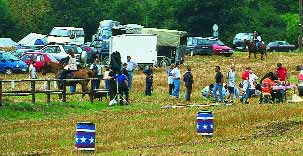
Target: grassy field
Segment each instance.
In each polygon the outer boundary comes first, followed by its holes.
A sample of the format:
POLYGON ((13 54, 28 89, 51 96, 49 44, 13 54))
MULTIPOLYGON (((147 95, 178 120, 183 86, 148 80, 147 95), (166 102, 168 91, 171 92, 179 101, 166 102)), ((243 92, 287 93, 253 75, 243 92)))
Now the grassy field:
MULTIPOLYGON (((287 67, 291 82, 296 83, 296 73, 295 66, 303 63, 303 55, 299 53, 271 53, 265 61, 258 59, 248 59, 246 53, 235 53, 232 57, 210 56, 186 57, 186 64, 191 65, 195 80, 192 101, 187 102, 181 98, 177 100, 169 98, 165 69, 156 69, 152 97, 144 97, 144 76, 139 70, 134 75, 134 87, 131 93, 131 105, 108 107, 106 102, 81 102, 79 96, 68 96, 67 103, 60 103, 57 96, 52 96, 52 101, 50 105, 45 104, 45 95, 37 95, 37 105, 30 104, 30 97, 5 97, 4 106, 0 107, 0 155, 87 155, 74 150, 74 137, 76 122, 89 121, 96 124, 96 148, 95 155, 202 155, 303 155, 303 108, 302 103, 290 104, 291 103, 261 105, 257 104, 257 98, 253 98, 248 106, 238 102, 231 106, 221 106, 197 108, 162 109, 161 106, 168 105, 203 104, 209 104, 208 100, 202 99, 200 91, 204 86, 213 82, 215 65, 220 65, 225 75, 231 64, 235 64, 238 78, 246 66, 250 66, 255 72, 260 77, 267 72, 274 70, 278 61, 287 67), (201 137, 196 134, 196 115, 198 111, 204 109, 212 110, 215 117, 215 128, 214 137, 210 138, 201 137)), ((4 84, 5 90, 27 89, 29 85, 16 83, 12 89, 12 84, 4 84)), ((0 75, 1 79, 18 79, 27 78, 25 74, 10 76, 0 75)), ((183 85, 180 90, 182 98, 184 93, 183 85)), ((185 65, 180 71, 185 73, 185 65)), ((288 92, 289 99, 292 92, 288 92)), ((44 85, 39 83, 38 88, 44 85)))

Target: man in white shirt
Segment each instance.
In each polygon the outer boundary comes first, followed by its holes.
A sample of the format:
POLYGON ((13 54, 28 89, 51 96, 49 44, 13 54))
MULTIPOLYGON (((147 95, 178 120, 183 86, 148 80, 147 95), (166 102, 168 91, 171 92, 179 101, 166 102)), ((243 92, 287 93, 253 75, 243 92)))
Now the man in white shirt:
POLYGON ((174 79, 173 84, 174 82, 174 88, 172 92, 172 97, 179 98, 180 84, 180 78, 181 76, 179 68, 180 68, 180 64, 178 62, 175 67, 171 72, 171 75, 172 73, 174 79))
POLYGON ((91 71, 96 72, 96 78, 98 78, 98 80, 94 80, 93 83, 93 88, 95 89, 99 89, 100 85, 100 81, 102 78, 102 68, 100 62, 98 58, 97 57, 92 65, 91 63, 90 70, 93 70, 91 71))
POLYGON ((127 60, 126 64, 127 62, 127 67, 126 69, 128 73, 128 88, 131 89, 132 87, 133 74, 133 70, 138 66, 136 62, 131 61, 131 57, 129 56, 127 56, 127 60))
POLYGON ((227 99, 227 101, 228 99, 230 103, 233 103, 234 92, 235 88, 235 78, 236 74, 235 69, 235 65, 233 65, 229 68, 231 69, 227 74, 227 85, 229 93, 229 95, 227 99))
POLYGON ((255 89, 255 84, 257 81, 258 77, 254 74, 252 70, 250 70, 249 73, 249 93, 248 91, 249 95, 248 97, 250 98, 251 96, 255 94, 256 87, 255 89))

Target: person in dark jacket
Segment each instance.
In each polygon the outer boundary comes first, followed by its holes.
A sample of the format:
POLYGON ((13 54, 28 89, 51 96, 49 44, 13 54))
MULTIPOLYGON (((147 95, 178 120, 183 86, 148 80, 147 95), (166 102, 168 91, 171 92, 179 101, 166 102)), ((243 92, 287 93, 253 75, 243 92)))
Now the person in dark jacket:
POLYGON ((193 80, 193 74, 191 72, 191 67, 189 66, 187 66, 187 70, 183 76, 183 78, 185 85, 186 89, 185 94, 185 99, 186 101, 190 101, 190 97, 192 90, 192 85, 194 81, 193 80))
POLYGON ((144 73, 146 77, 146 86, 145 95, 147 96, 151 96, 152 87, 153 79, 153 68, 150 64, 146 70, 144 70, 144 73))

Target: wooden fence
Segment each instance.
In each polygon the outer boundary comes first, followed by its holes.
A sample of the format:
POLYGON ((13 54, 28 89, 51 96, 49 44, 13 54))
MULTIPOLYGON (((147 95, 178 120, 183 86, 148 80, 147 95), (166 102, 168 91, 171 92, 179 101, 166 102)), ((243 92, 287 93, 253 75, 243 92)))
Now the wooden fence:
POLYGON ((87 79, 34 79, 14 80, 0 80, 0 106, 2 106, 2 100, 4 96, 32 96, 32 101, 33 105, 36 101, 36 94, 46 94, 46 101, 49 105, 50 101, 51 94, 61 94, 62 96, 62 102, 66 102, 66 95, 83 94, 83 93, 88 94, 90 98, 90 102, 93 102, 93 96, 97 93, 106 93, 110 92, 106 89, 94 89, 93 86, 93 80, 97 80, 97 78, 91 78, 87 79), (85 81, 87 80, 92 80, 90 81, 91 83, 90 88, 88 91, 84 92, 67 92, 66 89, 66 82, 69 81, 85 81), (3 84, 6 83, 20 83, 22 82, 28 82, 31 86, 30 90, 23 91, 19 90, 15 91, 7 91, 3 89, 3 84), (54 81, 58 82, 59 81, 63 82, 62 83, 62 90, 56 89, 51 90, 51 82, 55 82, 54 81), (36 90, 36 82, 45 82, 43 83, 47 85, 41 90, 36 90))

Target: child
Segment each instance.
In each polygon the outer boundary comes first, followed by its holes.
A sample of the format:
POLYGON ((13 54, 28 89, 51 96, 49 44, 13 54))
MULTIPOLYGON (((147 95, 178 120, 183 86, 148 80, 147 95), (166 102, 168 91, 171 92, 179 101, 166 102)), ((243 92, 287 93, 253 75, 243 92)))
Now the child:
POLYGON ((32 79, 37 79, 36 69, 35 65, 36 67, 36 64, 34 60, 32 60, 30 65, 29 66, 29 78, 32 79))

